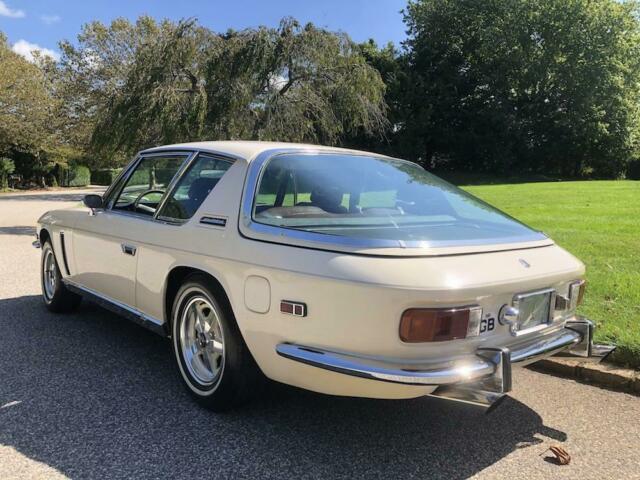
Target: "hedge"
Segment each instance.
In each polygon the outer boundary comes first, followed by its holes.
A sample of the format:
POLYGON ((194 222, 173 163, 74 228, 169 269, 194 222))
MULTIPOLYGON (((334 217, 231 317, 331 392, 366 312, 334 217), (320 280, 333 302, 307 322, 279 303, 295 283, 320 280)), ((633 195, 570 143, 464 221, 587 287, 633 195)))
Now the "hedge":
POLYGON ((640 160, 636 159, 637 160, 632 160, 628 165, 626 174, 626 178, 632 180, 640 180, 640 160))
POLYGON ((67 187, 80 187, 89 185, 91 176, 89 168, 83 165, 75 165, 64 169, 61 173, 60 185, 67 187))
POLYGON ((91 184, 96 185, 107 186, 111 185, 122 169, 104 169, 102 170, 91 171, 91 184))

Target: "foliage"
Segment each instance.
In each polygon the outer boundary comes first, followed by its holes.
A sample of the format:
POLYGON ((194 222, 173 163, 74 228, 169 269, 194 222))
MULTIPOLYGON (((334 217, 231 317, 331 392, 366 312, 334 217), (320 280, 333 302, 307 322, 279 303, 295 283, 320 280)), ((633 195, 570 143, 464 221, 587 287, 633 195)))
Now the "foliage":
POLYGON ((391 43, 380 48, 372 41, 356 45, 346 36, 284 18, 278 28, 261 27, 217 34, 192 20, 159 22, 143 15, 135 23, 120 18, 107 25, 95 21, 84 26, 76 42, 62 41, 60 63, 38 55, 32 64, 13 52, 0 32, 0 154, 14 159, 17 172, 43 186, 52 173, 79 161, 94 170, 121 166, 139 149, 160 144, 202 140, 239 139, 294 141, 351 146, 411 159, 441 171, 479 172, 501 176, 616 177, 633 174, 640 144, 640 10, 635 0, 410 0, 404 13, 409 37, 400 50, 391 43))
POLYGON ((9 187, 8 180, 8 176, 15 172, 15 164, 13 160, 9 158, 4 157, 0 157, 0 190, 7 190, 9 187))
POLYGON ((62 169, 62 173, 60 175, 60 185, 68 187, 82 187, 90 184, 91 174, 89 168, 83 165, 71 165, 62 169))
POLYGON ((4 35, 0 34, 0 152, 9 152, 14 149, 34 153, 47 148, 51 142, 51 132, 49 128, 50 113, 53 106, 52 101, 48 94, 45 76, 43 70, 11 51, 4 35))
POLYGON ((640 160, 638 159, 633 159, 629 164, 627 168, 626 177, 627 179, 634 180, 640 180, 640 160))
POLYGON ((638 103, 640 64, 638 9, 635 3, 603 0, 416 0, 409 2, 405 15, 409 35, 405 53, 409 76, 402 113, 394 139, 400 152, 426 163, 455 169, 508 173, 517 171, 548 172, 579 176, 588 171, 597 176, 619 176, 632 154, 634 138, 638 127, 638 103))
POLYGON ((115 179, 120 173, 121 169, 104 169, 100 170, 91 170, 91 184, 94 185, 108 186, 112 184, 115 179))
POLYGON ((92 148, 94 163, 103 163, 114 155, 127 156, 144 147, 181 141, 228 139, 245 139, 306 141, 334 144, 357 131, 369 135, 379 134, 385 126, 384 84, 376 70, 367 64, 359 51, 346 35, 327 32, 310 24, 302 26, 290 18, 283 21, 278 29, 264 27, 219 35, 190 20, 176 23, 165 21, 159 23, 143 16, 134 26, 125 20, 117 20, 108 27, 96 22, 85 27, 76 46, 63 44, 62 68, 66 79, 73 87, 68 90, 74 115, 86 126, 93 125, 91 131, 84 131, 82 142, 92 148))
POLYGON ((638 326, 638 314, 640 310, 640 271, 638 267, 640 247, 640 191, 636 182, 626 181, 583 181, 524 184, 511 184, 465 187, 465 189, 535 228, 543 231, 552 237, 557 243, 582 260, 586 265, 587 288, 585 302, 578 311, 597 323, 596 336, 598 341, 611 341, 619 345, 614 360, 640 368, 640 330, 638 326))

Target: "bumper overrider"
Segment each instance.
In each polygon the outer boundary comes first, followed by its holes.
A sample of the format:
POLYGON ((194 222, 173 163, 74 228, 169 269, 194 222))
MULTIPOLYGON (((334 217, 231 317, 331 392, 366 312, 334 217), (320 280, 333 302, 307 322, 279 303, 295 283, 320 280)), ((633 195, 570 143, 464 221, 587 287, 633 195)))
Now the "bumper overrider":
POLYGON ((287 343, 277 345, 276 350, 279 355, 288 359, 323 369, 347 375, 379 381, 410 385, 437 386, 431 396, 488 407, 495 407, 512 388, 512 365, 523 366, 561 352, 574 356, 600 361, 614 350, 616 346, 593 344, 594 323, 583 317, 575 317, 565 323, 563 327, 505 347, 477 348, 475 355, 449 362, 402 365, 309 347, 287 343))

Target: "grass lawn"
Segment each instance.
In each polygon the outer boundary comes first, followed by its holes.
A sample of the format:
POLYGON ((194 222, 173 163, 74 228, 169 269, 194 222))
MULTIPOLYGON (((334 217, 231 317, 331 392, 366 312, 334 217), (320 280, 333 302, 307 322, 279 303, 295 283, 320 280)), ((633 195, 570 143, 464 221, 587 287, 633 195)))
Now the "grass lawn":
POLYGON ((462 187, 470 192, 533 227, 543 231, 586 264, 588 284, 585 301, 579 312, 598 323, 597 340, 614 342, 619 345, 613 360, 617 362, 640 368, 640 181, 586 181, 581 182, 526 183, 516 184, 472 186, 462 187))

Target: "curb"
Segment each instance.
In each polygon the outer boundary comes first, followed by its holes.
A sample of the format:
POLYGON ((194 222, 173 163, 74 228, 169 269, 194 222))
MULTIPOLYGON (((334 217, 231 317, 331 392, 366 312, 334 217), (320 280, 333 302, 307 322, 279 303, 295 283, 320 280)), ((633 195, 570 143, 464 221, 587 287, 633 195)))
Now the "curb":
POLYGON ((530 366, 535 370, 577 380, 586 383, 614 390, 633 394, 640 395, 640 371, 625 368, 609 363, 602 363, 592 362, 581 359, 572 358, 552 357, 537 362, 530 366))

